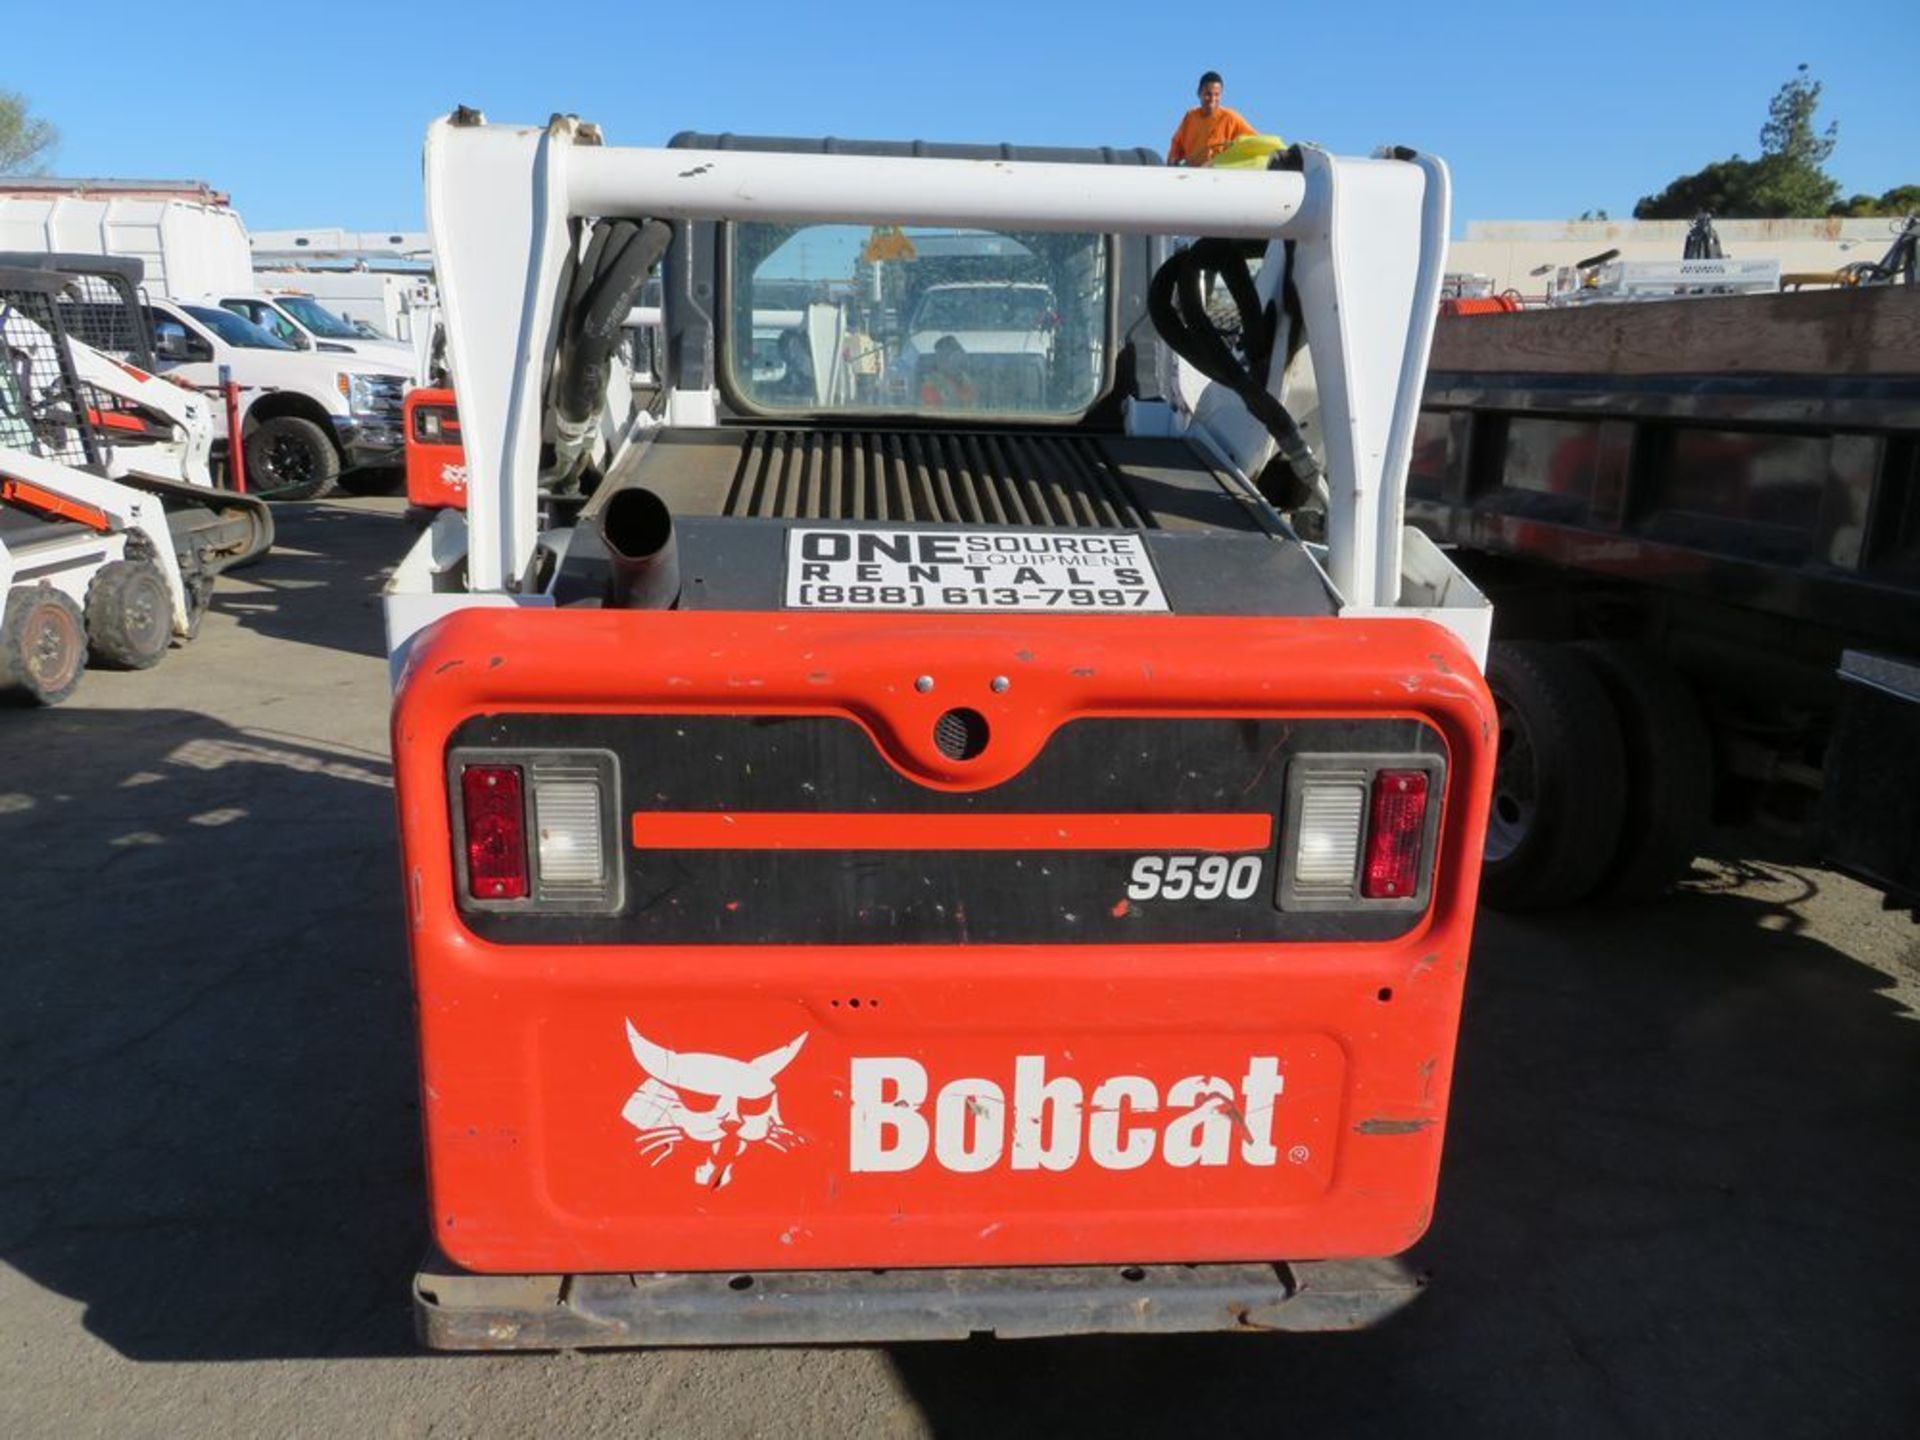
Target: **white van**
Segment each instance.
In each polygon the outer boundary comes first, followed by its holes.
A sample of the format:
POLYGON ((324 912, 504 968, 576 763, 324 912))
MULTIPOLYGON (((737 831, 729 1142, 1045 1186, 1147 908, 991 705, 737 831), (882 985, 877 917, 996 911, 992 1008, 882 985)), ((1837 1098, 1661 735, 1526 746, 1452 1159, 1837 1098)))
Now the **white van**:
POLYGON ((342 471, 404 464, 403 397, 410 384, 411 356, 401 363, 359 354, 304 352, 218 304, 149 300, 157 369, 197 389, 215 390, 225 365, 240 388, 248 488, 268 499, 314 499, 335 490, 342 471))

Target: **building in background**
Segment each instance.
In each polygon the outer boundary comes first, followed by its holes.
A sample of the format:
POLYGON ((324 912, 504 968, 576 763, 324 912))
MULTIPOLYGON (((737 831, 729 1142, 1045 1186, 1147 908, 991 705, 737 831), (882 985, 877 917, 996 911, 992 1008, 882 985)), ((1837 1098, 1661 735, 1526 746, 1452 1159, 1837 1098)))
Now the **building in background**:
MULTIPOLYGON (((1625 261, 1674 261, 1681 258, 1689 226, 1688 221, 1492 221, 1468 221, 1464 238, 1452 242, 1447 263, 1449 273, 1489 277, 1493 294, 1512 289, 1531 302, 1545 298, 1556 270, 1613 249, 1625 261)), ((1728 259, 1778 259, 1783 273, 1830 272, 1852 262, 1881 259, 1902 222, 1884 217, 1748 220, 1715 218, 1714 225, 1728 259)))

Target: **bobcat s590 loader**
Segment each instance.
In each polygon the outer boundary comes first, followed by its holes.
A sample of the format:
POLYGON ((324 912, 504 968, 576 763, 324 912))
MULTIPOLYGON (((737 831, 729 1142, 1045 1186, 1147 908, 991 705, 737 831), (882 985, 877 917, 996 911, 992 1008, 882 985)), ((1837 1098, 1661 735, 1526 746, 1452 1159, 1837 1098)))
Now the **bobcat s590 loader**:
POLYGON ((1267 172, 1167 170, 1137 153, 683 136, 666 149, 613 148, 578 120, 510 128, 461 111, 428 133, 426 191, 469 473, 468 510, 441 514, 398 571, 386 605, 396 690, 393 736, 420 1034, 434 1244, 415 1294, 424 1340, 445 1349, 842 1341, 1099 1331, 1357 1327, 1406 1302, 1417 1282, 1391 1258, 1423 1233, 1434 1199, 1495 739, 1481 668, 1489 611, 1434 548, 1401 528, 1402 491, 1445 254, 1447 171, 1411 151, 1352 161, 1305 149, 1267 172), (630 415, 613 353, 621 317, 662 257, 666 354, 659 397, 630 415), (1237 343, 1209 324, 1205 270, 1241 314, 1237 343), (1311 369, 1317 443, 1285 402, 1311 369))

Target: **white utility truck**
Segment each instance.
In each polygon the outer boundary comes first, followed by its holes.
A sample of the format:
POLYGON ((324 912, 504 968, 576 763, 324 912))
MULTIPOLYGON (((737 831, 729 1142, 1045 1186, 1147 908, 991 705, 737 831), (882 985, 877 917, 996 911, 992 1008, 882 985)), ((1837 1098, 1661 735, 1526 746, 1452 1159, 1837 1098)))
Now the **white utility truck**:
POLYGON ((1413 151, 1350 160, 1300 148, 1266 171, 1167 170, 1152 153, 683 135, 667 148, 615 148, 575 118, 508 127, 463 110, 428 132, 425 187, 469 481, 467 510, 441 512, 396 572, 385 606, 396 693, 392 726, 435 1250, 415 1287, 422 1336, 447 1349, 860 1341, 1098 1331, 1357 1328, 1410 1303, 1420 1287, 1399 1256, 1431 1217, 1497 739, 1481 669, 1491 612, 1443 555, 1402 523, 1404 486, 1447 248, 1447 170, 1413 151), (880 386, 800 386, 756 352, 756 330, 798 276, 855 354, 898 367, 920 297, 942 284, 1044 285, 1052 305, 1030 379, 955 410, 880 386), (616 358, 621 328, 656 261, 663 263, 660 390, 641 408, 616 358), (1209 322, 1209 273, 1241 315, 1236 349, 1209 322), (1290 410, 1309 365, 1317 388, 1317 451, 1290 410), (943 259, 916 236, 994 237, 943 259), (1227 399, 1188 406, 1181 367, 1227 399))
POLYGON ((251 253, 246 226, 225 195, 201 182, 29 177, 0 180, 0 251, 57 252, 128 257, 141 260, 149 290, 161 295, 193 295, 251 287, 251 253))
POLYGON ((418 327, 437 304, 437 291, 429 274, 418 270, 402 273, 376 270, 256 269, 254 285, 268 295, 290 290, 308 295, 361 331, 374 331, 370 337, 412 342, 418 327))
POLYGON ((407 367, 414 362, 413 347, 401 340, 364 334, 345 317, 319 302, 312 294, 297 290, 276 288, 265 292, 225 293, 210 297, 212 302, 248 320, 296 349, 324 354, 351 354, 407 367))

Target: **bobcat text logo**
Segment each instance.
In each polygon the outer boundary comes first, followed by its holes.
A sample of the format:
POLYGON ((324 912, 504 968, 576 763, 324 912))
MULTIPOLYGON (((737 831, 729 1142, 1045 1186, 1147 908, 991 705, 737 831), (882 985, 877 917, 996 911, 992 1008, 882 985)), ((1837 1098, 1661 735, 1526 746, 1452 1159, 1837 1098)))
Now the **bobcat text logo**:
POLYGON ((1195 1074, 1176 1080, 1163 1090, 1140 1074, 1111 1076, 1088 1088, 1070 1076, 1047 1077, 1045 1056, 1024 1055, 1014 1058, 1011 1105, 1001 1084, 984 1078, 958 1078, 944 1085, 930 1105, 928 1070, 908 1057, 855 1058, 852 1062, 850 1168, 858 1173, 914 1170, 929 1157, 947 1170, 978 1173, 1005 1162, 1012 1170, 1068 1170, 1085 1158, 1099 1168, 1130 1171, 1157 1159, 1171 1167, 1226 1166, 1235 1154, 1248 1166, 1274 1166, 1278 1155, 1273 1139, 1275 1106, 1285 1083, 1275 1056, 1251 1056, 1237 1086, 1216 1075, 1195 1074))
POLYGON ((735 1163, 750 1146, 761 1145, 784 1152, 802 1138, 782 1123, 774 1080, 800 1050, 808 1036, 805 1031, 783 1046, 746 1061, 715 1054, 672 1051, 645 1038, 629 1020, 625 1026, 630 1048, 646 1078, 626 1102, 621 1116, 638 1131, 638 1150, 657 1166, 684 1145, 702 1156, 691 1177, 696 1184, 718 1189, 730 1183, 735 1163))

